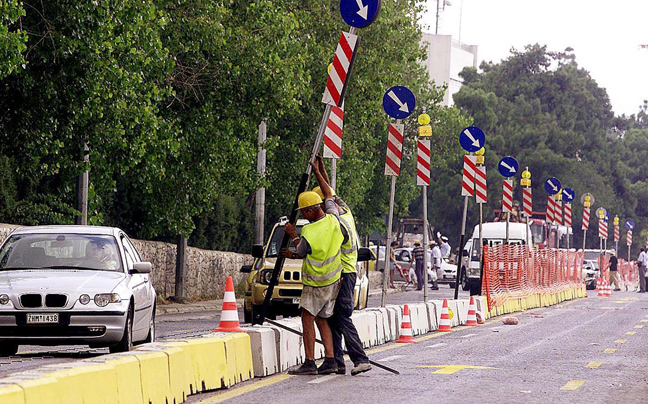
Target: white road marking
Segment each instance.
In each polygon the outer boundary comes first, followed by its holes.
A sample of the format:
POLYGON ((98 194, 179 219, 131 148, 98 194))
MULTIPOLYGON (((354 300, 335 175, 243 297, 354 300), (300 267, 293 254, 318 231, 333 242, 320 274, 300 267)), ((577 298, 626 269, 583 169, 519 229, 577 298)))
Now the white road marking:
POLYGON ((426 346, 426 348, 435 348, 440 347, 446 345, 446 343, 436 343, 438 344, 429 345, 431 346, 426 346))
POLYGON ((473 334, 467 334, 460 337, 462 338, 466 338, 477 335, 479 334, 471 333, 473 334))
POLYGON ((329 375, 321 377, 319 377, 311 381, 307 382, 309 384, 317 384, 332 380, 333 379, 339 377, 340 375, 335 374, 333 375, 329 375))
POLYGON ((385 357, 387 358, 380 359, 377 361, 384 362, 395 360, 403 357, 406 355, 392 355, 394 356, 385 357))

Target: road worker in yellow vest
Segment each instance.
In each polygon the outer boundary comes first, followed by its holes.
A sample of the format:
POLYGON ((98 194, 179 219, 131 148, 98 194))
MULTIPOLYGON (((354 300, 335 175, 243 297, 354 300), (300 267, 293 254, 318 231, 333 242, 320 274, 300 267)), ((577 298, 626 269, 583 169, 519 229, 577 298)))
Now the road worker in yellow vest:
POLYGON ((354 292, 357 276, 356 266, 358 257, 358 250, 360 242, 356 228, 355 221, 350 208, 340 197, 336 196, 334 190, 330 187, 328 177, 321 157, 317 155, 317 162, 311 166, 320 186, 313 189, 322 199, 331 198, 335 201, 342 227, 342 231, 345 236, 345 241, 341 247, 342 272, 341 279, 341 287, 336 301, 333 315, 328 320, 332 333, 334 354, 338 369, 338 374, 346 374, 346 369, 344 359, 344 351, 342 347, 342 337, 343 335, 348 355, 354 366, 351 371, 351 375, 356 375, 370 370, 371 366, 360 339, 356 328, 351 318, 354 308, 354 292))
POLYGON ((284 226, 285 233, 289 235, 296 250, 282 249, 281 255, 288 258, 303 258, 302 269, 303 288, 300 303, 302 314, 303 337, 306 360, 301 366, 288 372, 289 374, 300 375, 331 374, 338 371, 334 355, 331 331, 327 319, 333 315, 336 299, 339 291, 342 267, 340 246, 345 242, 337 215, 337 208, 331 198, 326 201, 326 213, 322 208, 322 198, 311 190, 300 194, 298 198, 298 207, 303 216, 311 222, 301 228, 301 238, 297 235, 294 225, 289 223, 284 226), (318 368, 314 361, 315 333, 315 324, 317 324, 325 349, 325 360, 318 368))

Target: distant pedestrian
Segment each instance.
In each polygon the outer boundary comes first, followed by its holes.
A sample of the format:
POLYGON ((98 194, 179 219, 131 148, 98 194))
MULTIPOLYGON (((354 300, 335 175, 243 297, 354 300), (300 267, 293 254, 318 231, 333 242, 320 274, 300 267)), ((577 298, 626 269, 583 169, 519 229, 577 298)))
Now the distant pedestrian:
POLYGON ((422 248, 420 241, 416 240, 414 244, 414 248, 412 252, 414 256, 415 264, 415 273, 417 280, 417 290, 421 290, 424 286, 425 273, 424 264, 425 249, 422 248))
POLYGON ((449 258, 451 254, 451 247, 449 243, 448 242, 448 237, 440 235, 440 233, 437 233, 439 241, 440 251, 442 258, 449 258))
POLYGON ((644 248, 641 248, 640 253, 637 260, 638 267, 639 281, 639 293, 646 293, 646 269, 648 262, 648 256, 647 256, 644 248))
POLYGON ((619 286, 618 277, 617 267, 618 261, 615 255, 615 251, 613 250, 610 252, 611 256, 609 262, 609 281, 610 287, 613 283, 615 287, 614 289, 615 291, 619 291, 621 290, 619 286))
POLYGON ((439 289, 438 284, 438 280, 439 276, 442 276, 440 269, 441 269, 442 254, 440 249, 438 245, 433 241, 430 242, 431 254, 431 264, 433 275, 434 273, 433 279, 433 283, 431 287, 434 291, 439 289))

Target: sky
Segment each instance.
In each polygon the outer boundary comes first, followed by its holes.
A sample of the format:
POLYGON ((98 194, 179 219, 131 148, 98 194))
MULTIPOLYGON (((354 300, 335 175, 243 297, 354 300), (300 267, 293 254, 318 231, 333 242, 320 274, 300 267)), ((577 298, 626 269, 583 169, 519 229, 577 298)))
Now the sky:
MULTIPOLYGON (((438 34, 451 35, 465 44, 478 46, 478 65, 483 60, 497 63, 509 56, 511 47, 523 52, 525 45, 534 44, 547 45, 548 51, 563 51, 568 47, 573 48, 579 67, 587 70, 599 86, 607 90, 613 110, 616 115, 637 113, 644 100, 648 99, 648 48, 642 49, 640 45, 648 45, 648 1, 641 0, 444 0, 451 3, 441 13, 438 34)), ((424 32, 435 33, 437 0, 427 0, 428 11, 421 19, 424 32)))

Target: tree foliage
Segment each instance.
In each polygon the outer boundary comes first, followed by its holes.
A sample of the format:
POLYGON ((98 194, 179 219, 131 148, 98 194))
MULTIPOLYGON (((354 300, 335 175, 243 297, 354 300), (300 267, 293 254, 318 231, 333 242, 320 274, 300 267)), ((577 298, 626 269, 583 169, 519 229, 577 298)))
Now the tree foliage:
MULTIPOLYGON (((582 205, 579 200, 582 193, 591 192, 596 198, 596 207, 604 206, 613 218, 617 214, 622 220, 633 219, 641 229, 648 225, 648 211, 644 208, 648 189, 645 158, 648 145, 648 133, 643 125, 645 121, 645 107, 634 117, 614 117, 606 90, 594 81, 586 70, 578 66, 575 56, 570 48, 562 52, 552 52, 539 45, 529 45, 522 51, 513 50, 510 57, 498 64, 484 63, 479 73, 473 69, 466 69, 461 73, 466 83, 454 98, 460 110, 474 117, 475 124, 483 129, 488 137, 486 141, 489 193, 488 213, 501 205, 501 178, 495 167, 501 158, 507 155, 515 156, 523 167, 527 166, 532 174, 534 210, 542 211, 546 209, 547 195, 542 185, 548 177, 558 177, 564 186, 576 190, 577 198, 573 204, 574 241, 576 246, 582 245, 582 233, 580 227, 582 216, 582 205)), ((598 247, 596 221, 592 219, 591 230, 588 235, 588 247, 598 247)), ((471 210, 471 223, 476 221, 476 209, 471 210)), ((518 186, 514 199, 521 200, 521 191, 518 186)))
MULTIPOLYGON (((287 214, 306 163, 325 106, 320 101, 326 80, 326 67, 331 62, 340 32, 347 29, 339 15, 339 0, 298 0, 160 0, 148 1, 123 0, 27 2, 2 1, 0 85, 1 120, 0 141, 0 211, 3 221, 28 224, 73 223, 76 212, 76 184, 79 173, 90 171, 89 223, 117 225, 136 236, 171 240, 178 234, 191 235, 192 245, 246 251, 251 243, 253 193, 261 184, 267 187, 267 222, 287 214), (265 118, 268 124, 268 170, 265 179, 256 174, 257 126, 265 118), (89 147, 89 164, 82 161, 83 144, 89 147)), ((468 120, 455 109, 438 107, 443 92, 431 85, 420 62, 425 53, 419 46, 421 33, 417 18, 425 2, 384 0, 380 17, 370 27, 360 30, 361 43, 345 101, 344 155, 338 166, 338 191, 356 211, 361 232, 383 231, 389 186, 383 170, 388 119, 381 108, 382 93, 393 85, 408 85, 434 120, 434 140, 439 146, 435 166, 447 167, 446 160, 459 154, 450 139, 468 120)), ((403 175, 398 182, 397 213, 405 215, 417 194, 413 172, 415 116, 406 121, 407 135, 403 175)))

